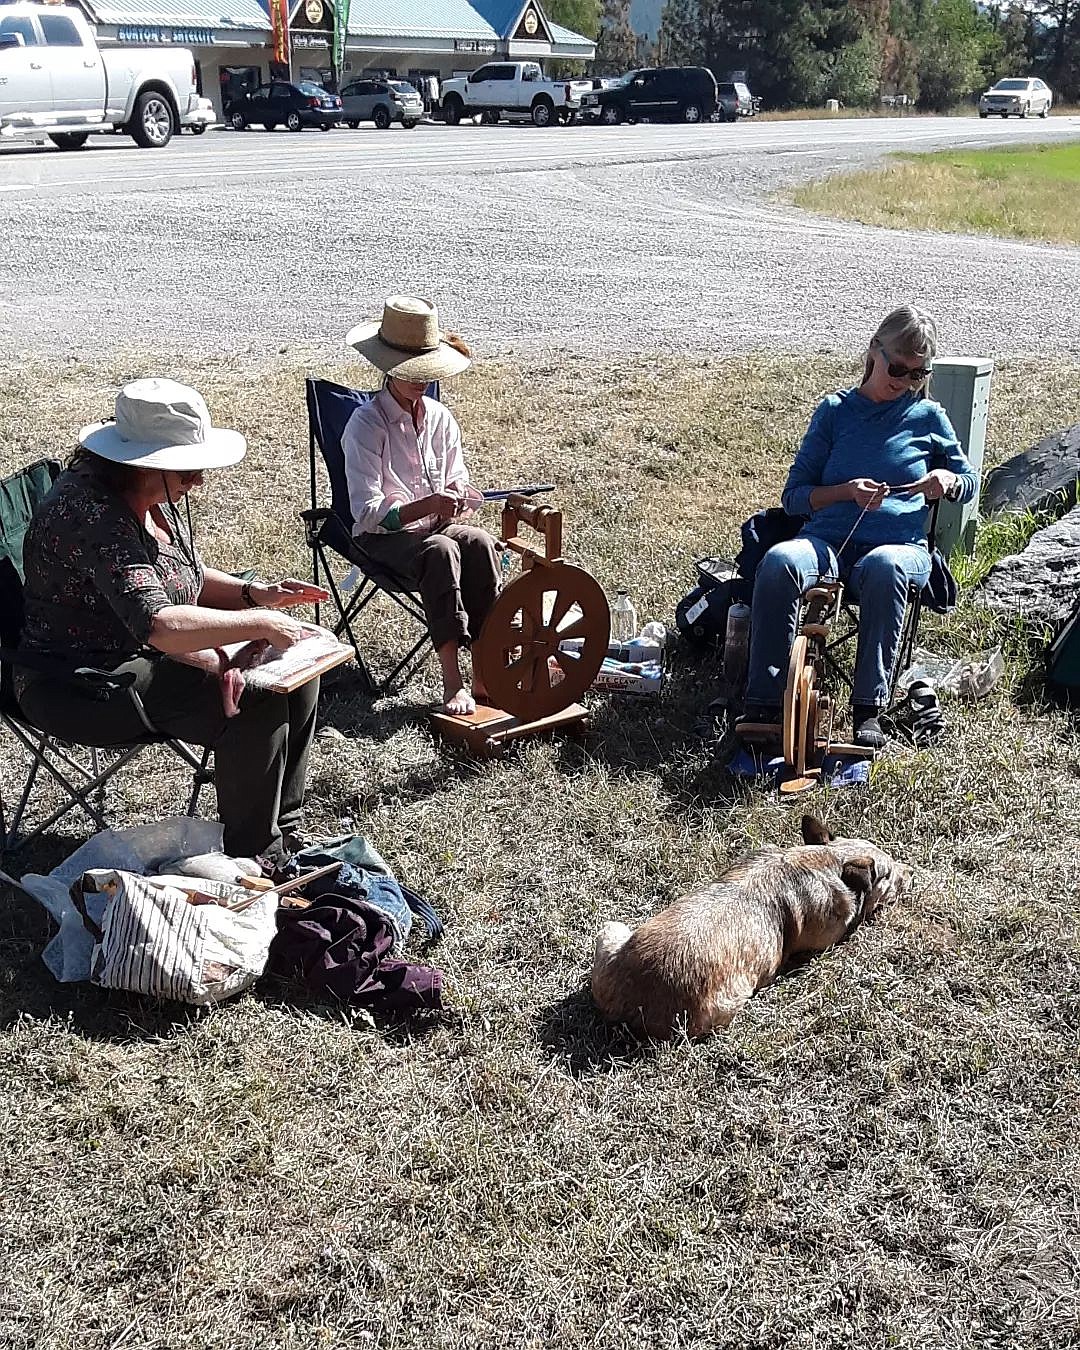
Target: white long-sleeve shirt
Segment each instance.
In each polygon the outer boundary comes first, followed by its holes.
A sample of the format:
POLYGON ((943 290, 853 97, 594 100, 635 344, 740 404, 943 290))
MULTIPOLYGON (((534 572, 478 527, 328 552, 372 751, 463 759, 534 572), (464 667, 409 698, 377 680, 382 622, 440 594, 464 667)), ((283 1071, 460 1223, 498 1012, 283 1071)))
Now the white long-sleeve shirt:
MULTIPOLYGON (((343 433, 342 441, 354 535, 387 532, 379 525, 391 509, 439 492, 465 493, 469 486, 469 475, 464 461, 460 428, 451 412, 441 402, 423 397, 418 426, 414 426, 410 413, 385 388, 353 413, 343 433)), ((401 528, 412 531, 430 531, 437 519, 429 515, 401 528)))

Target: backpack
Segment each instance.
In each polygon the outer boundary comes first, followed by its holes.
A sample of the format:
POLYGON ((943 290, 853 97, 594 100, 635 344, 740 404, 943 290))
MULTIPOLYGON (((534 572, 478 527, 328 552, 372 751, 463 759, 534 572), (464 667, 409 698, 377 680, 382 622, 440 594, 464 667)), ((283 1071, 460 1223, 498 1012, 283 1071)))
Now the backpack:
POLYGON ((728 612, 732 604, 743 598, 747 583, 738 575, 734 563, 720 558, 705 558, 697 561, 698 583, 676 606, 675 615, 676 626, 683 637, 692 644, 701 647, 722 644, 725 636, 728 612))
POLYGON ((1069 704, 1080 703, 1080 601, 1072 611, 1048 646, 1046 654, 1046 679, 1049 692, 1060 700, 1069 704))

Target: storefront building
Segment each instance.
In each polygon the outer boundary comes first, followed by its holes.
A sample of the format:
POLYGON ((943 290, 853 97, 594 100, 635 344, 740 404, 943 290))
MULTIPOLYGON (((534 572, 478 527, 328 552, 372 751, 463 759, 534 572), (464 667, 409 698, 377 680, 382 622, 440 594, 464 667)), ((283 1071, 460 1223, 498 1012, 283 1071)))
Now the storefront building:
MULTIPOLYGON (((551 23, 538 0, 351 0, 342 80, 364 74, 410 78, 433 75, 439 79, 470 72, 491 59, 589 61, 596 55, 593 41, 551 23)), ((257 0, 78 0, 96 28, 99 42, 106 45, 175 45, 189 48, 195 56, 201 91, 222 115, 224 99, 268 80, 273 57, 270 12, 257 0)), ((290 0, 290 46, 293 77, 330 82, 335 0, 290 0)))

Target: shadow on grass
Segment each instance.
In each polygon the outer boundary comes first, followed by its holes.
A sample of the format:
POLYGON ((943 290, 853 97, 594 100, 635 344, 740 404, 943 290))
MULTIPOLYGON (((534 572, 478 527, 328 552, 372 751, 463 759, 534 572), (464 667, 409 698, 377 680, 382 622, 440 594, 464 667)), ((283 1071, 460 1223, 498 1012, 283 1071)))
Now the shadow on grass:
POLYGON ((595 1008, 587 987, 581 987, 541 1010, 536 1021, 537 1040, 541 1047, 575 1079, 620 1071, 655 1054, 656 1045, 633 1034, 627 1027, 605 1023, 595 1008))

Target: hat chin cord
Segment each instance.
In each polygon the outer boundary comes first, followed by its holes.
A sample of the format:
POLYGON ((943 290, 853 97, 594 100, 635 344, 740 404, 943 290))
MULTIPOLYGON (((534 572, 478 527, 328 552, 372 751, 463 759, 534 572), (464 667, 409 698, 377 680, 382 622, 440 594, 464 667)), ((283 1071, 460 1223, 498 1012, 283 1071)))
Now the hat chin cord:
POLYGON ((188 535, 188 541, 184 540, 181 520, 177 502, 172 499, 165 471, 161 471, 162 483, 166 500, 171 509, 176 527, 176 538, 182 553, 187 561, 193 568, 197 567, 194 550, 194 530, 189 495, 185 494, 184 498, 188 535))

